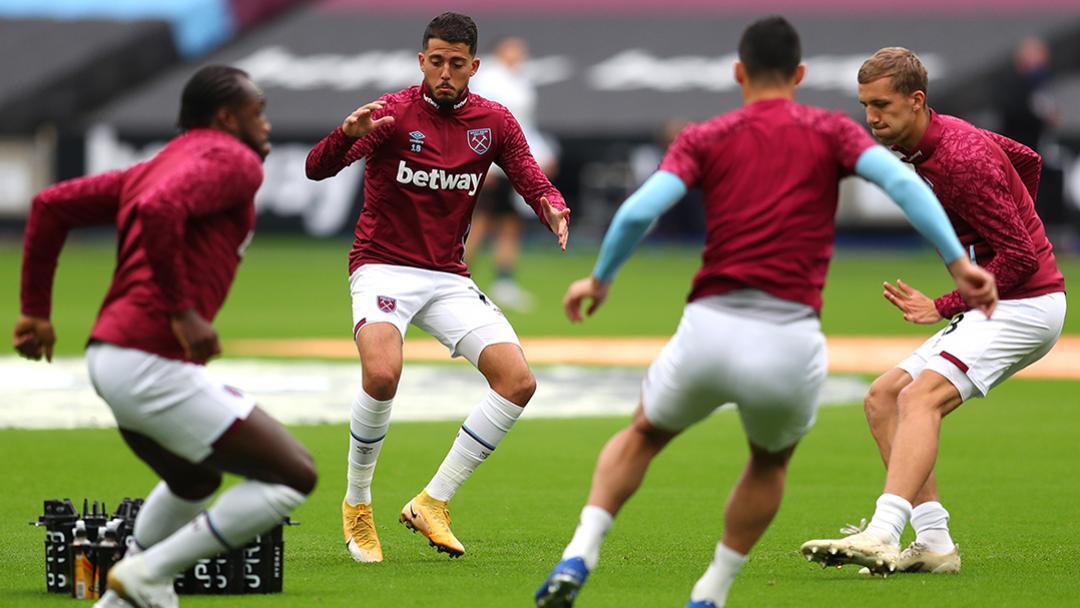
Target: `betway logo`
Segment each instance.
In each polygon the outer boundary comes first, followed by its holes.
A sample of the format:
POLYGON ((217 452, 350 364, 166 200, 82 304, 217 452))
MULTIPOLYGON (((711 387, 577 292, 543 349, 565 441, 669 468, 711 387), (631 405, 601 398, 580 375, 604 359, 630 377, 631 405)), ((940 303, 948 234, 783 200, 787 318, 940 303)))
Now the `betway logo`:
POLYGON ((433 190, 467 190, 470 196, 477 192, 482 173, 450 173, 440 169, 416 170, 409 168, 404 160, 400 160, 396 177, 396 181, 405 184, 410 184, 420 187, 427 187, 433 190))

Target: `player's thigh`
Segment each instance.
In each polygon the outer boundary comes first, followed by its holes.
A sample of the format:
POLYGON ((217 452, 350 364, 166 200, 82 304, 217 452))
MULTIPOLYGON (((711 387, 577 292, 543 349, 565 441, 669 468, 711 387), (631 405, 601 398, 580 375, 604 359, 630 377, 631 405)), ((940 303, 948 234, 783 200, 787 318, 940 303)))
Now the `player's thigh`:
POLYGON ((733 357, 734 375, 740 379, 736 386, 735 399, 742 424, 751 443, 773 453, 778 453, 796 444, 812 427, 815 421, 822 387, 827 375, 827 357, 824 339, 817 318, 784 324, 751 323, 736 346, 741 355, 733 357))
POLYGON ((202 463, 212 452, 214 442, 239 420, 245 419, 255 406, 254 400, 240 390, 210 378, 203 366, 163 358, 146 352, 96 342, 86 349, 90 377, 95 389, 110 407, 119 427, 148 437, 170 452, 192 463, 202 463))
POLYGON ((353 332, 354 340, 364 326, 387 322, 395 327, 403 340, 412 317, 426 305, 435 292, 430 271, 408 267, 383 264, 365 264, 353 272, 349 279, 352 304, 353 332))
POLYGON ((1061 333, 1066 309, 1064 294, 1054 293, 1025 299, 1000 301, 991 320, 978 310, 971 310, 945 328, 930 352, 925 369, 934 371, 948 379, 957 389, 963 401, 973 397, 984 397, 992 388, 1042 357, 1053 347, 1061 333))
POLYGON ((308 452, 282 425, 257 406, 245 419, 239 420, 213 444, 213 451, 206 462, 223 471, 262 481, 287 485, 305 494, 314 488, 316 477, 313 459, 308 452))
POLYGON ((450 352, 453 357, 462 356, 478 367, 481 353, 489 346, 495 344, 509 344, 520 346, 520 341, 509 322, 498 307, 469 278, 447 273, 433 273, 438 275, 439 286, 434 297, 413 319, 413 323, 439 340, 450 352))
POLYGON ((130 449, 161 478, 166 482, 172 492, 187 500, 201 500, 213 494, 220 485, 222 477, 220 471, 205 463, 194 463, 171 452, 149 437, 134 431, 122 428, 118 430, 130 449))
POLYGON ((658 427, 678 431, 703 419, 725 402, 736 402, 745 428, 752 442, 773 449, 781 449, 797 441, 813 423, 820 387, 825 375, 824 339, 815 319, 783 324, 747 319, 735 314, 693 302, 685 310, 676 334, 649 368, 643 386, 643 406, 647 418, 658 427))

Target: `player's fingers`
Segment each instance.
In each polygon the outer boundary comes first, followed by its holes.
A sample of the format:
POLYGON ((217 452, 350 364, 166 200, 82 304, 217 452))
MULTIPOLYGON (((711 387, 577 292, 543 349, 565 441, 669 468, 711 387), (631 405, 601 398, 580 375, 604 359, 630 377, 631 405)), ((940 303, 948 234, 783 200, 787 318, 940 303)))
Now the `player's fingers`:
POLYGON ((582 318, 580 311, 580 301, 575 299, 564 301, 564 310, 568 319, 572 322, 580 322, 582 318))
POLYGON ((394 116, 385 116, 373 122, 373 128, 375 129, 390 125, 392 125, 395 121, 394 116))
POLYGON ((887 293, 897 298, 902 298, 907 297, 901 290, 886 281, 883 285, 887 293))
POLYGON ((903 282, 899 277, 896 281, 897 288, 906 296, 910 296, 914 290, 909 286, 903 282))
POLYGON ((53 359, 54 347, 54 343, 47 343, 44 347, 44 352, 46 360, 51 363, 53 359))
POLYGON ((884 297, 892 304, 899 309, 903 311, 905 308, 901 300, 889 292, 884 292, 884 297))
POLYGON ((603 301, 594 297, 591 303, 587 310, 587 315, 592 316, 597 309, 598 309, 602 302, 603 301))

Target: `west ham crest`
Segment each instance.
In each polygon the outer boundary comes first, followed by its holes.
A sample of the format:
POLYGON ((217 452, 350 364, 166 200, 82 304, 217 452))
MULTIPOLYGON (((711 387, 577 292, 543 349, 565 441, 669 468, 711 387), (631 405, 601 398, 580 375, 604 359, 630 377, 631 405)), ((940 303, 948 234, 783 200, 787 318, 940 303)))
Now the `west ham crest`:
POLYGON ((394 312, 396 309, 396 299, 390 297, 378 295, 377 298, 377 307, 383 312, 388 314, 394 312))
POLYGON ((477 154, 482 155, 486 153, 490 147, 492 139, 491 128, 482 128, 480 129, 471 129, 467 131, 467 141, 470 148, 477 154))

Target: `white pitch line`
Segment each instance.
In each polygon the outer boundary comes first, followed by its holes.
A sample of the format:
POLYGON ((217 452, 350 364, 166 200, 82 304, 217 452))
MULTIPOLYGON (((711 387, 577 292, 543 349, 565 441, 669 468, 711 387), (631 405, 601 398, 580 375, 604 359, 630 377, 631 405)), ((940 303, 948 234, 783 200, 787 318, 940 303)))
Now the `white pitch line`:
MULTIPOLYGON (((347 423, 351 403, 360 385, 360 365, 342 362, 227 359, 213 362, 209 368, 214 377, 253 394, 263 408, 285 424, 347 423)), ((15 357, 0 357, 0 428, 48 429, 116 426, 108 408, 92 389, 82 358, 61 358, 50 364, 26 361, 15 357)), ((528 417, 628 416, 637 405, 643 368, 565 366, 541 366, 534 369, 539 388, 524 415, 528 417)), ((481 375, 468 364, 429 365, 410 363, 405 366, 393 412, 394 421, 459 420, 466 417, 488 390, 481 375)), ((860 403, 868 386, 861 378, 852 376, 831 376, 825 383, 823 405, 860 403)))

